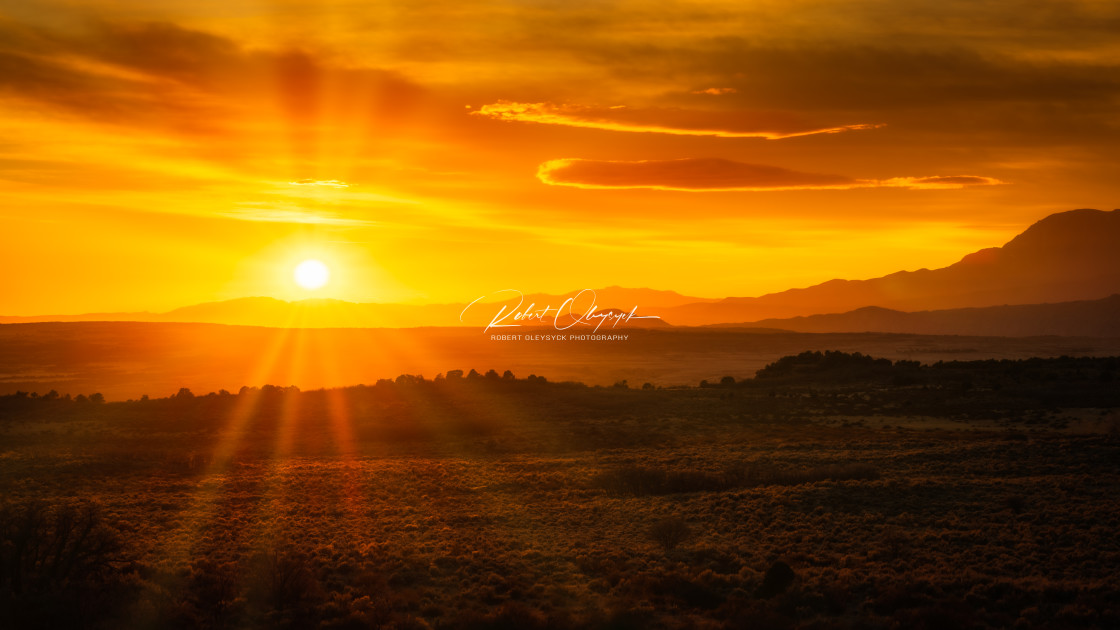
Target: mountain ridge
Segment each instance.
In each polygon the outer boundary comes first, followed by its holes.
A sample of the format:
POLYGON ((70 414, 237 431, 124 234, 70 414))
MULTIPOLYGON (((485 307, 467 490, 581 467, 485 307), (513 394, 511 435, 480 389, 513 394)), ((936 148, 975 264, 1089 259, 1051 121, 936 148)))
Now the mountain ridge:
MULTIPOLYGON (((733 323, 752 323, 818 315, 841 315, 872 305, 898 312, 914 312, 1098 300, 1120 292, 1120 212, 1079 209, 1052 214, 1037 221, 1002 246, 979 249, 947 267, 898 272, 863 280, 833 279, 814 285, 751 297, 699 298, 668 290, 611 286, 594 290, 596 308, 627 311, 636 306, 639 314, 660 316, 658 325, 699 326, 733 323)), ((185 306, 162 313, 140 312, 34 316, 0 316, 0 324, 57 321, 176 321, 283 327, 356 327, 483 326, 515 309, 558 309, 568 298, 574 298, 577 313, 585 312, 592 304, 590 294, 573 291, 557 295, 536 292, 519 296, 498 290, 471 303, 415 304, 350 302, 331 298, 311 298, 290 302, 270 297, 249 297, 185 306)), ((629 325, 640 327, 655 320, 633 320, 629 325)))
POLYGON ((1040 336, 1099 337, 1120 337, 1120 293, 1101 299, 1052 303, 998 306, 906 312, 875 306, 868 306, 843 313, 821 314, 780 319, 772 318, 752 322, 713 324, 704 328, 778 329, 791 332, 816 333, 861 333, 865 332, 934 335, 1027 337, 1040 336))
POLYGON ((865 280, 831 279, 820 284, 752 297, 729 297, 713 305, 688 305, 666 309, 662 316, 676 325, 700 325, 729 322, 742 322, 842 312, 870 305, 910 312, 928 310, 1072 301, 1103 298, 1120 291, 1120 253, 1114 244, 1120 242, 1120 211, 1081 209, 1053 214, 1039 220, 1001 247, 979 249, 948 267, 897 272, 865 280))

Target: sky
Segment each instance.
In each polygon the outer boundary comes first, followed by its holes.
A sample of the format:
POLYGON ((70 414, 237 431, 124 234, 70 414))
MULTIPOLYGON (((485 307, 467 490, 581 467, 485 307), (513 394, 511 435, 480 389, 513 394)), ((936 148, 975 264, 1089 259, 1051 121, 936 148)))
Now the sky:
POLYGON ((1119 190, 1120 2, 936 0, 642 2, 278 0, 0 0, 0 263, 0 315, 22 315, 170 309, 202 302, 260 295, 289 299, 328 297, 364 302, 463 302, 504 289, 554 293, 613 285, 667 289, 702 297, 753 296, 840 278, 857 279, 951 264, 971 251, 1001 244, 1048 214, 1081 207, 1112 209, 1119 190), (292 282, 293 267, 310 258, 330 267, 331 282, 312 292, 292 282))

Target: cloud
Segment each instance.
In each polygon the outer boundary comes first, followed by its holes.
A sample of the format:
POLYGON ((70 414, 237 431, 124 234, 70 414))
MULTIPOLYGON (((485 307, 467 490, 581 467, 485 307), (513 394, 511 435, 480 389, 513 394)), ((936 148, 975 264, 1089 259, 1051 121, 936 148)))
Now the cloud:
POLYGON ((289 185, 296 186, 316 186, 340 188, 348 188, 351 184, 338 180, 325 180, 301 179, 301 180, 289 182, 289 185))
POLYGON ((617 161, 570 159, 551 160, 540 165, 537 176, 541 182, 551 185, 596 189, 646 189, 688 191, 762 191, 844 189, 886 187, 916 189, 944 189, 978 185, 991 185, 1004 183, 992 178, 976 176, 899 177, 885 180, 859 179, 838 175, 801 172, 774 166, 751 164, 716 158, 687 158, 671 160, 617 161))
POLYGON ((1005 183, 997 179, 988 177, 960 175, 956 176, 903 177, 893 178, 879 182, 880 186, 913 188, 930 189, 953 189, 967 186, 990 185, 997 185, 1005 183))
POLYGON ((561 159, 546 162, 540 166, 537 177, 544 183, 589 188, 646 188, 668 190, 708 191, 731 190, 776 190, 814 188, 849 188, 858 185, 858 181, 845 176, 805 173, 778 167, 743 163, 721 159, 693 159, 626 161, 609 161, 574 159, 561 159))
MULTIPOLYGON (((379 223, 372 220, 339 216, 334 214, 322 212, 316 212, 299 209, 272 208, 261 205, 261 207, 250 207, 217 212, 219 216, 245 221, 277 223, 286 223, 350 227, 371 226, 379 223)), ((258 204, 243 204, 249 206, 253 206, 258 204)))
POLYGON ((691 92, 692 94, 715 95, 734 94, 738 92, 735 88, 727 87, 714 87, 701 90, 696 90, 691 92))
POLYGON ((250 48, 228 38, 163 22, 123 23, 93 21, 81 32, 63 33, 0 21, 0 96, 11 96, 66 112, 83 119, 197 135, 242 134, 269 121, 279 121, 289 129, 321 131, 324 124, 344 122, 352 127, 376 122, 383 133, 413 113, 427 91, 397 73, 379 68, 343 64, 325 54, 292 48, 250 48))
POLYGON ((779 139, 798 136, 877 128, 880 124, 818 125, 786 112, 730 111, 708 111, 677 108, 632 108, 623 106, 601 107, 546 103, 522 103, 502 100, 492 104, 484 105, 470 114, 497 120, 559 125, 616 131, 656 133, 676 135, 779 139))

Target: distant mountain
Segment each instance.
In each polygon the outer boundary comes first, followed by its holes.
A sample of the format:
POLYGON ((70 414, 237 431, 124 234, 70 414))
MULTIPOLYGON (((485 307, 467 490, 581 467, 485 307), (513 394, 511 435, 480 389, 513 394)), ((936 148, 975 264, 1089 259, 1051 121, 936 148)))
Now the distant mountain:
POLYGON ((11 323, 71 322, 106 321, 135 321, 139 322, 158 321, 159 313, 144 312, 115 312, 50 315, 16 316, 6 316, 0 315, 0 324, 11 323))
MULTIPOLYGON (((528 326, 570 326, 574 315, 583 315, 594 306, 597 314, 613 313, 616 317, 601 326, 615 329, 665 327, 669 324, 659 319, 632 319, 624 323, 617 317, 637 307, 636 315, 657 315, 657 306, 712 302, 717 300, 684 296, 672 291, 608 287, 591 291, 575 291, 560 295, 530 294, 521 298, 506 292, 497 292, 472 304, 428 304, 424 305, 360 303, 331 299, 310 299, 292 302, 266 297, 251 297, 187 306, 163 313, 104 313, 58 316, 0 317, 0 323, 100 321, 182 322, 281 327, 336 328, 358 327, 485 326, 500 317, 500 323, 528 326), (550 308, 541 318, 517 320, 514 314, 527 311, 539 313, 550 308), (566 309, 557 321, 558 311, 570 297, 574 306, 566 309)), ((592 327, 600 321, 591 317, 592 327)), ((584 324, 576 324, 581 329, 588 329, 584 324)))
POLYGON ((833 280, 814 286, 755 297, 744 298, 732 297, 714 303, 694 304, 662 309, 658 314, 676 325, 704 325, 842 312, 868 306, 907 311, 995 306, 1006 304, 1034 304, 1099 299, 1120 292, 1120 212, 1083 209, 1055 214, 1042 219, 1002 247, 980 250, 947 267, 933 270, 903 271, 870 280, 833 280))
MULTIPOLYGON (((857 321, 875 321, 877 326, 888 326, 898 312, 930 311, 1010 305, 1040 305, 1083 300, 1098 300, 1120 292, 1120 210, 1104 211, 1085 209, 1059 213, 1044 218, 1001 247, 980 250, 947 267, 933 270, 902 271, 869 280, 833 280, 813 286, 755 297, 695 298, 670 291, 612 286, 579 296, 574 311, 582 313, 592 306, 629 312, 635 305, 639 315, 659 315, 658 320, 632 320, 625 327, 648 327, 668 324, 690 326, 763 321, 777 319, 861 310, 860 318, 848 317, 843 325, 858 326, 857 321)), ((552 308, 552 317, 564 301, 580 294, 576 290, 562 295, 530 294, 520 298, 510 292, 495 292, 472 303, 423 305, 360 303, 321 299, 290 302, 260 296, 189 306, 165 313, 109 313, 63 316, 0 317, 0 323, 63 321, 131 321, 216 323, 284 327, 362 327, 485 326, 500 314, 505 317, 515 310, 552 308)), ((507 318, 503 323, 542 324, 540 320, 525 322, 507 318)), ((911 318, 905 326, 916 325, 911 318)))
MULTIPOLYGON (((632 319, 628 318, 630 310, 609 308, 596 310, 589 318, 582 313, 577 315, 565 314, 551 319, 539 324, 546 327, 555 328, 567 332, 577 332, 582 333, 594 331, 605 333, 625 329, 639 328, 660 329, 672 326, 659 318, 647 318, 641 317, 632 319)), ((640 311, 634 314, 639 315, 640 311)))
MULTIPOLYGON (((719 298, 700 298, 682 295, 674 291, 649 289, 650 288, 627 288, 616 286, 594 289, 596 303, 602 307, 610 307, 627 310, 637 305, 641 310, 680 306, 688 304, 719 302, 719 298)), ((539 293, 525 295, 526 303, 549 304, 557 306, 569 297, 574 298, 582 291, 574 291, 559 295, 552 295, 539 293)), ((587 304, 591 294, 586 294, 580 298, 580 305, 587 304)), ((504 299, 509 294, 497 294, 504 299)))
POLYGON ((870 332, 935 335, 994 336, 1051 336, 1120 337, 1120 294, 1103 299, 1049 304, 1017 305, 911 312, 905 312, 877 307, 866 307, 839 314, 826 314, 780 319, 768 319, 742 324, 721 324, 712 327, 729 328, 733 327, 779 329, 796 332, 827 333, 870 332))

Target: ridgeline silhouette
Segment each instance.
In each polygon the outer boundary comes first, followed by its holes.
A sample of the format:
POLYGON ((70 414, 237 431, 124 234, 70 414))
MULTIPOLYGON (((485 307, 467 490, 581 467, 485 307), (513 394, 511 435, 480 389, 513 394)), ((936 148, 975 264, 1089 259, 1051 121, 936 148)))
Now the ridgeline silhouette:
MULTIPOLYGON (((596 290, 598 308, 626 311, 638 305, 639 314, 660 316, 661 320, 634 320, 619 327, 631 328, 725 324, 843 312, 872 306, 901 312, 1097 300, 1120 293, 1120 234, 1120 211, 1081 209, 1054 214, 1040 220, 1005 245, 980 250, 943 269, 903 271, 867 280, 835 280, 758 297, 698 298, 667 291, 610 287, 596 290)), ((323 299, 288 302, 262 296, 188 306, 164 313, 97 313, 77 315, 0 316, 0 324, 57 321, 123 321, 215 323, 280 327, 393 327, 486 325, 502 305, 511 310, 518 302, 496 294, 496 300, 475 305, 461 320, 465 303, 423 305, 360 303, 323 299)), ((523 305, 558 307, 577 291, 560 295, 526 294, 523 305)), ((590 303, 585 301, 576 312, 583 312, 590 303)))

